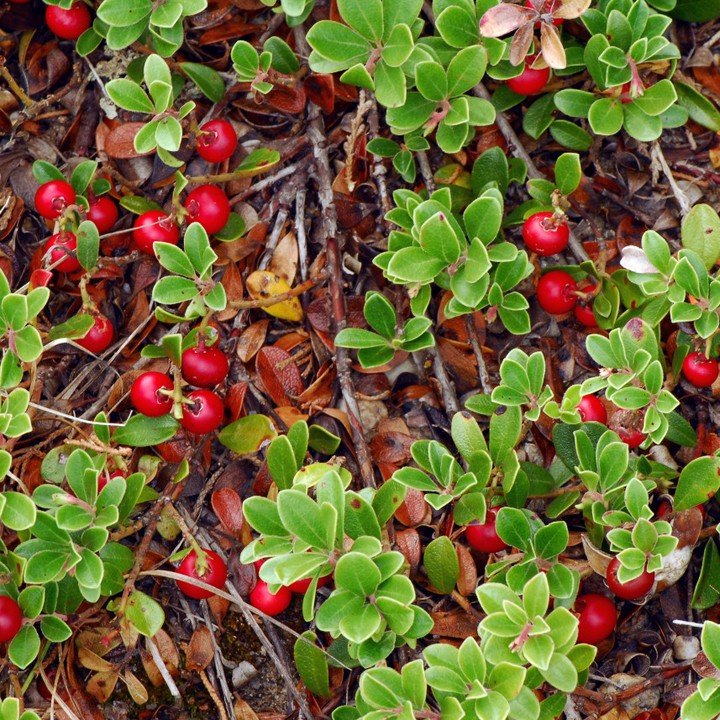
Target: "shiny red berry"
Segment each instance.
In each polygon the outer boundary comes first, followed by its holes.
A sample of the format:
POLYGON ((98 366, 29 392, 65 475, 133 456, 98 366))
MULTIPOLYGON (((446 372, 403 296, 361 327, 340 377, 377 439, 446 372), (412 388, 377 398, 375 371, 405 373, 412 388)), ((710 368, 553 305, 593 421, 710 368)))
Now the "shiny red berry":
POLYGON ((627 104, 632 103, 634 99, 631 93, 631 83, 629 82, 622 85, 620 93, 620 99, 622 104, 627 104))
POLYGON ((569 229, 567 223, 563 220, 558 220, 552 212, 539 212, 532 215, 525 220, 522 229, 522 236, 528 249, 540 256, 550 256, 562 252, 567 246, 569 239, 569 229))
POLYGON ((201 345, 189 348, 182 353, 182 376, 185 381, 194 386, 211 388, 223 381, 228 374, 229 364, 227 357, 216 345, 212 346, 201 345))
POLYGON ((536 294, 539 304, 547 313, 560 315, 567 313, 573 309, 577 301, 577 286, 571 275, 564 271, 558 270, 552 270, 542 276, 537 284, 536 294))
POLYGON ((593 328, 597 327, 597 321, 592 306, 592 300, 579 300, 573 310, 574 317, 584 326, 589 328, 593 328))
POLYGON ((550 78, 551 71, 549 67, 541 68, 531 68, 534 58, 527 58, 522 73, 518 76, 507 80, 507 86, 514 92, 520 95, 527 96, 538 94, 544 90, 550 78))
POLYGON ((139 215, 133 226, 133 239, 136 249, 150 255, 154 255, 153 243, 162 242, 177 245, 180 237, 179 228, 167 214, 160 210, 152 210, 139 215))
POLYGON ((468 525, 465 532, 466 538, 471 547, 483 553, 492 553, 507 549, 508 547, 502 539, 497 534, 496 526, 497 508, 491 508, 487 510, 485 523, 475 523, 468 525))
POLYGON ((185 201, 184 206, 188 214, 188 223, 197 222, 205 229, 208 234, 218 233, 226 224, 231 212, 229 201, 223 190, 215 185, 201 185, 189 193, 185 201))
POLYGON ((222 399, 216 394, 209 390, 202 389, 191 392, 185 397, 193 403, 183 405, 183 414, 180 422, 185 429, 194 434, 203 435, 214 431, 222 424, 224 413, 224 405, 222 399))
POLYGON ((224 161, 232 156, 238 144, 237 135, 231 123, 223 119, 214 119, 201 126, 197 141, 197 150, 199 155, 208 162, 217 163, 224 161))
POLYGON ((119 216, 118 208, 115 202, 110 198, 106 196, 100 196, 93 201, 90 205, 87 214, 87 218, 95 224, 99 233, 102 234, 110 232, 117 221, 119 216))
MULTIPOLYGON (((203 549, 205 556, 205 566, 201 574, 197 567, 197 553, 192 549, 177 568, 179 573, 193 579, 198 579, 216 588, 223 588, 227 579, 227 566, 223 559, 216 553, 208 549, 203 549)), ((214 593, 198 586, 178 580, 176 585, 186 596, 196 599, 203 599, 211 597, 214 593)))
POLYGON ((52 180, 41 185, 35 193, 34 201, 37 212, 43 217, 49 219, 56 219, 62 214, 66 207, 75 204, 76 198, 76 193, 72 186, 67 182, 63 180, 52 180))
POLYGON ((600 399, 593 395, 584 395, 577 407, 583 422, 597 422, 606 425, 608 418, 606 408, 600 399))
POLYGON ((17 602, 8 596, 0 596, 0 642, 9 642, 14 638, 21 629, 23 617, 21 609, 17 602))
POLYGON ((114 329, 112 324, 108 318, 99 313, 93 316, 94 323, 86 335, 82 338, 77 339, 76 342, 82 347, 96 354, 104 352, 110 345, 114 338, 114 329))
MULTIPOLYGON (((307 578, 296 581, 287 586, 290 591, 297 594, 305 594, 309 589, 311 582, 311 578, 307 578)), ((319 588, 325 586, 331 579, 333 575, 326 575, 318 579, 317 587, 319 588)))
POLYGON ((118 477, 126 477, 125 473, 120 470, 116 470, 109 474, 107 471, 102 471, 98 477, 98 494, 102 491, 110 481, 118 477))
POLYGON ((612 634, 616 625, 617 613, 615 605, 610 599, 602 595, 594 594, 586 594, 577 598, 575 605, 575 611, 578 615, 578 643, 598 644, 612 634))
POLYGON ((632 428, 621 428, 617 430, 618 435, 623 442, 633 449, 639 447, 646 440, 646 435, 639 430, 632 428))
POLYGON ((143 373, 133 382, 130 393, 131 403, 138 412, 151 417, 163 416, 171 411, 173 406, 173 398, 169 395, 160 392, 160 390, 173 390, 173 381, 168 375, 160 372, 151 371, 143 373))
POLYGON ((692 352, 685 357, 682 366, 682 371, 688 381, 696 387, 703 388, 712 386, 720 373, 720 369, 717 360, 708 358, 701 352, 692 352))
POLYGON ((77 247, 77 238, 73 233, 64 231, 51 236, 46 242, 44 248, 44 253, 50 266, 51 264, 57 271, 68 273, 78 270, 81 266, 75 254, 77 247))
POLYGON ((54 5, 47 5, 45 13, 45 20, 48 27, 55 35, 63 39, 70 40, 75 40, 92 25, 92 18, 89 10, 85 3, 79 1, 72 4, 71 8, 66 10, 54 5))
POLYGON ((643 597, 649 593, 654 584, 655 576, 655 572, 650 572, 645 568, 640 576, 630 581, 624 583, 619 580, 618 574, 621 564, 618 558, 613 558, 608 565, 606 576, 606 581, 611 592, 619 598, 627 600, 636 600, 643 597))
POLYGON ((284 611, 289 606, 292 599, 292 592, 286 587, 281 587, 275 595, 271 593, 267 584, 263 580, 258 580, 255 586, 249 595, 249 601, 252 606, 267 615, 272 616, 276 615, 284 611))

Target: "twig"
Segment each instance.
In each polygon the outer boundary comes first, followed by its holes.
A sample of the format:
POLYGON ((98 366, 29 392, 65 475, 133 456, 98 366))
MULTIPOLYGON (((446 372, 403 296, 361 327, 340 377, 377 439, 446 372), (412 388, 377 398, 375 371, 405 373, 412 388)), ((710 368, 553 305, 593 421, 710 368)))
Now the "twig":
POLYGON ((160 674, 165 682, 172 696, 177 699, 181 699, 181 694, 168 670, 162 657, 157 647, 152 638, 148 637, 146 639, 146 644, 149 649, 154 662, 160 674))
MULTIPOLYGON (((540 172, 522 143, 515 132, 511 124, 502 112, 498 112, 495 121, 503 136, 509 144, 514 155, 524 161, 527 167, 528 175, 530 178, 541 179, 546 179, 544 175, 540 172)), ((569 246, 576 259, 580 262, 589 260, 589 257, 580 243, 571 230, 569 240, 569 246)), ((481 83, 473 89, 473 93, 479 97, 489 101, 491 96, 483 84, 481 83)))
MULTIPOLYGON (((316 178, 318 182, 318 199, 321 207, 322 223, 322 231, 321 235, 326 251, 329 270, 329 287, 333 311, 334 332, 338 332, 346 325, 346 310, 342 282, 341 250, 337 236, 338 232, 337 219, 332 187, 332 178, 327 148, 327 139, 319 108, 313 105, 309 111, 307 134, 312 143, 315 160, 316 178)), ((349 419, 358 462, 363 482, 366 487, 376 487, 369 450, 365 439, 352 379, 348 363, 349 359, 346 349, 336 347, 337 374, 349 419)), ((310 54, 303 27, 299 26, 294 29, 297 48, 302 53, 310 54)))
POLYGON ((681 214, 683 217, 689 213, 691 209, 691 205, 686 193, 680 188, 675 179, 671 169, 668 164, 659 142, 655 141, 653 144, 651 153, 654 160, 658 162, 666 178, 674 196, 679 206, 681 214))
POLYGON ((425 186, 429 193, 432 193, 435 189, 435 182, 429 160, 425 151, 419 151, 417 154, 418 162, 425 186))
POLYGON ((459 411, 460 405, 454 385, 452 381, 447 373, 438 347, 436 346, 428 350, 433 360, 433 370, 441 388, 443 402, 448 416, 453 415, 459 411))
POLYGON ((234 301, 228 304, 231 307, 237 309, 243 309, 266 308, 296 297, 302 294, 318 284, 316 279, 309 279, 289 291, 281 294, 258 299, 234 301))
POLYGON ((220 720, 228 720, 228 716, 224 706, 215 689, 204 670, 199 669, 198 672, 202 682, 212 699, 218 709, 218 712, 220 716, 220 720))
POLYGON ((471 345, 478 365, 478 374, 483 392, 489 394, 492 390, 492 386, 490 382, 489 376, 482 353, 482 349, 480 345, 474 320, 472 313, 465 316, 466 326, 471 345))
POLYGON ((298 256, 300 275, 302 282, 307 280, 309 267, 307 247, 307 238, 305 224, 305 212, 306 190, 301 188, 296 195, 295 226, 298 249, 298 256))

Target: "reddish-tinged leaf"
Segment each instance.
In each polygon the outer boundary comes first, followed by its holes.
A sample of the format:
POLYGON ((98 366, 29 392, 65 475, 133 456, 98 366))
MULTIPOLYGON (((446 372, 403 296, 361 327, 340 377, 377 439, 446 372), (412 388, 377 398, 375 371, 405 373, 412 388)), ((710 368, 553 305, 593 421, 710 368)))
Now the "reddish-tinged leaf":
POLYGON ((502 3, 487 10, 480 21, 480 33, 485 37, 500 37, 509 33, 513 32, 523 25, 533 21, 537 16, 536 10, 522 6, 502 3))
POLYGON ((514 66, 519 66, 525 62, 532 43, 534 38, 533 24, 525 24, 519 28, 513 37, 510 46, 510 52, 509 57, 510 63, 514 66))
POLYGON ((372 440, 369 446, 375 461, 379 463, 389 463, 396 464, 400 467, 406 465, 410 459, 410 447, 413 441, 412 436, 398 432, 377 433, 372 440))
POLYGON ((291 398, 295 398, 303 392, 304 384, 298 368, 290 355, 278 347, 271 346, 262 348, 258 353, 256 360, 256 369, 259 377, 266 391, 275 404, 279 406, 286 406, 291 404, 291 398))
POLYGON ((591 0, 564 0, 561 5, 557 9, 553 11, 553 17, 561 19, 574 19, 580 17, 589 7, 591 3, 591 0))
POLYGON ((134 147, 134 139, 136 134, 144 125, 144 123, 138 122, 127 122, 116 126, 110 132, 105 139, 105 152, 110 157, 118 159, 129 159, 139 157, 143 154, 137 152, 134 147))
POLYGON ((249 362, 257 353, 262 347, 265 341, 269 324, 269 319, 263 319, 251 324, 242 334, 238 340, 236 348, 237 355, 243 363, 249 362))
POLYGON ((404 525, 410 527, 414 527, 420 524, 429 513, 429 507, 426 502, 422 492, 413 488, 409 488, 406 495, 405 499, 396 512, 395 517, 404 525))
POLYGON ((216 27, 209 29, 201 35, 198 41, 201 46, 210 45, 228 40, 235 39, 254 34, 258 31, 258 25, 245 22, 239 18, 222 23, 222 24, 216 27))
POLYGON ((247 392, 248 386, 246 382, 241 382, 232 385, 226 394, 225 403, 229 411, 231 422, 237 420, 242 414, 244 404, 244 400, 247 392))
POLYGON ((315 380, 298 397, 298 401, 302 409, 312 409, 324 408, 332 402, 333 392, 333 387, 336 375, 336 369, 334 363, 330 362, 326 362, 315 374, 315 380))
POLYGON ((459 564, 459 577, 457 581, 457 588, 459 593, 466 597, 474 593, 478 583, 478 577, 476 564, 468 548, 460 544, 456 544, 456 548, 459 564))
POLYGON ((266 97, 269 104, 282 112, 290 114, 298 114, 303 112, 307 103, 305 93, 302 88, 293 88, 281 85, 275 85, 272 90, 266 97))
POLYGON ((242 502, 240 497, 236 491, 229 487, 225 487, 217 490, 212 493, 211 504, 213 511, 216 515, 225 529, 231 534, 239 536, 242 531, 243 523, 242 502))
POLYGON ((440 637, 458 639, 464 639, 468 637, 476 637, 478 621, 467 613, 461 610, 456 610, 449 612, 441 612, 431 613, 434 623, 432 634, 440 637))
POLYGON ((326 74, 310 74, 304 81, 304 88, 309 100, 320 107, 323 113, 328 114, 333 112, 335 101, 335 89, 333 76, 326 74))
POLYGON ((413 528, 396 531, 395 542, 397 548, 403 555, 409 564, 412 572, 415 572, 419 566, 422 555, 422 543, 418 532, 413 528))

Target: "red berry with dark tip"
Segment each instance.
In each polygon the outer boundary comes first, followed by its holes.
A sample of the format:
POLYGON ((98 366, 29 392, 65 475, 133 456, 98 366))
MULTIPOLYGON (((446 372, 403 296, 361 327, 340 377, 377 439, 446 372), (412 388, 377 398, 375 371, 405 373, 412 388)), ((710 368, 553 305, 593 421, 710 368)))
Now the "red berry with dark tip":
POLYGON ((228 374, 229 364, 227 357, 217 346, 207 346, 203 345, 186 349, 183 353, 181 363, 183 379, 191 385, 210 388, 215 386, 224 380, 228 374))
POLYGON ((552 270, 541 277, 537 285, 536 294, 539 304, 547 313, 560 315, 570 312, 577 303, 577 286, 571 275, 564 271, 558 270, 552 270))
POLYGON ((153 243, 162 242, 177 245, 180 237, 179 228, 167 214, 160 210, 152 210, 139 215, 133 226, 133 239, 136 249, 150 255, 154 255, 153 243))
POLYGON ((271 593, 267 584, 263 580, 258 580, 255 586, 249 595, 249 602, 253 607, 270 616, 276 615, 284 611, 289 606, 292 599, 292 592, 286 587, 280 587, 276 594, 271 593))
POLYGON ((34 197, 34 201, 37 212, 43 217, 49 219, 56 219, 62 214, 66 207, 75 204, 76 198, 76 193, 72 186, 67 182, 63 180, 52 180, 41 185, 36 192, 34 197))
POLYGON ((110 198, 106 196, 102 196, 95 199, 90 205, 87 214, 87 218, 95 224, 99 233, 102 234, 110 232, 117 221, 119 216, 118 208, 115 202, 110 198))
POLYGON ((611 635, 615 629, 617 618, 617 611, 614 603, 607 597, 596 594, 586 594, 577 598, 574 609, 578 616, 578 642, 596 645, 611 635))
POLYGON ((532 215, 525 220, 522 229, 522 236, 527 247, 533 252, 541 256, 550 256, 561 252, 567 247, 569 239, 569 229, 567 223, 563 220, 558 220, 552 212, 539 212, 532 215))
MULTIPOLYGON (((227 566, 223 559, 216 553, 208 549, 204 549, 205 561, 205 566, 201 571, 197 566, 198 557, 195 550, 191 550, 182 561, 178 568, 179 573, 193 579, 199 580, 216 588, 223 588, 227 579, 227 566)), ((186 596, 196 599, 203 599, 211 597, 214 593, 196 585, 178 580, 176 585, 186 596)))
POLYGON ((193 391, 186 396, 188 400, 193 401, 189 404, 183 404, 183 413, 180 423, 189 432, 200 435, 212 432, 218 428, 222 423, 224 415, 224 405, 222 399, 216 394, 209 390, 202 389, 193 391))
POLYGON ((529 57, 525 62, 524 69, 520 75, 507 80, 507 86, 514 92, 520 95, 527 96, 538 94, 544 90, 550 78, 551 72, 549 67, 541 68, 536 68, 530 67, 535 59, 529 57))
POLYGON ((47 259, 48 265, 55 266, 52 268, 61 272, 70 273, 80 269, 80 264, 75 254, 77 247, 77 238, 73 233, 64 231, 51 236, 46 242, 44 248, 44 254, 47 259))
POLYGON ((720 369, 717 360, 708 358, 702 352, 694 352, 687 355, 684 360, 682 366, 682 371, 688 381, 696 387, 703 388, 712 386, 720 373, 720 369))
POLYGON ((79 1, 72 4, 71 8, 66 10, 54 5, 47 5, 45 12, 45 20, 48 27, 55 35, 62 39, 71 40, 75 40, 81 36, 92 24, 92 18, 89 10, 85 3, 79 1))
POLYGON ((189 193, 185 201, 184 206, 188 214, 188 223, 197 222, 205 229, 208 234, 218 233, 226 224, 231 212, 229 201, 222 189, 215 185, 201 185, 189 193))
POLYGON ((166 374, 153 371, 143 373, 133 382, 130 393, 131 403, 138 412, 151 417, 159 417, 171 412, 173 405, 173 397, 159 391, 163 390, 172 391, 174 386, 171 378, 166 374))
POLYGON ((497 508, 491 508, 487 510, 485 523, 474 523, 467 526, 465 533, 468 543, 475 549, 483 553, 492 553, 507 549, 508 547, 502 539, 497 534, 496 526, 497 508))
POLYGON ((114 338, 114 329, 112 324, 108 318, 101 314, 96 314, 93 318, 94 322, 87 334, 82 338, 76 340, 77 344, 93 353, 98 354, 104 352, 110 345, 114 338))
POLYGON ((627 600, 636 600, 643 597, 649 593, 654 584, 655 576, 655 572, 650 572, 645 568, 640 576, 630 581, 624 583, 619 580, 618 574, 621 564, 618 558, 613 558, 608 565, 606 576, 606 580, 610 591, 619 598, 627 600))
POLYGON ((231 123, 223 119, 214 119, 201 126, 197 141, 197 150, 199 155, 209 162, 218 163, 230 158, 233 154, 238 144, 237 135, 231 123))
POLYGON ((17 635, 21 628, 23 619, 21 608, 16 601, 7 596, 0 596, 0 642, 9 642, 17 635))
POLYGON ((606 425, 608 418, 605 406, 599 398, 593 395, 584 395, 577 407, 583 422, 597 422, 606 425))

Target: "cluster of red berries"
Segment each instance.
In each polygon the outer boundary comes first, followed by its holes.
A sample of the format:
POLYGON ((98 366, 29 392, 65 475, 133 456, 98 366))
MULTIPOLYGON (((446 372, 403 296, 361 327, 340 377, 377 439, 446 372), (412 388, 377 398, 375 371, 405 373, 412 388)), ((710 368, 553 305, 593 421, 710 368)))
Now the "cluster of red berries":
MULTIPOLYGON (((214 387, 225 379, 230 367, 226 356, 219 348, 201 343, 196 346, 185 350, 182 355, 181 368, 182 376, 185 381, 199 388, 188 393, 183 399, 183 410, 180 422, 185 429, 194 434, 206 434, 214 431, 222 424, 224 413, 224 405, 221 397, 208 388, 214 387)), ((133 383, 130 393, 131 403, 137 411, 150 417, 158 417, 171 413, 174 403, 174 382, 168 374, 155 371, 149 371, 141 374, 133 383)))
POLYGON ((536 288, 536 296, 542 309, 552 315, 563 315, 572 311, 576 319, 584 326, 590 328, 598 327, 592 306, 592 299, 582 300, 580 296, 593 289, 593 285, 586 281, 578 285, 570 274, 563 270, 550 270, 541 277, 536 288))
MULTIPOLYGON (((607 426, 608 418, 606 407, 599 398, 593 395, 586 395, 582 397, 577 409, 578 409, 582 422, 596 422, 607 426)), ((621 440, 627 444, 630 448, 637 448, 645 441, 646 435, 637 429, 621 427, 617 429, 617 433, 621 440)))

